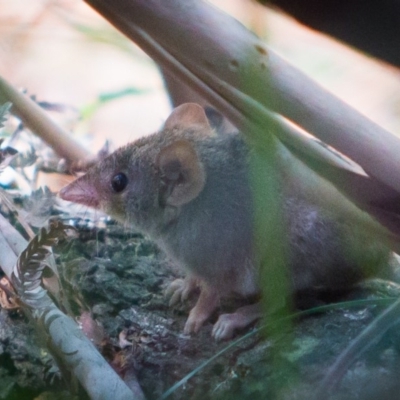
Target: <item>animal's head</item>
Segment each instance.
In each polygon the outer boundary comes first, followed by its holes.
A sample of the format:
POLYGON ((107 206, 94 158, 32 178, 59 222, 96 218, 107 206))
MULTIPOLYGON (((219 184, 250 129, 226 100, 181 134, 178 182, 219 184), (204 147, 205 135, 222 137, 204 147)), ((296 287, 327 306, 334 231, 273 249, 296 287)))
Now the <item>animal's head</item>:
POLYGON ((154 219, 164 219, 165 210, 176 209, 190 202, 200 194, 204 187, 206 179, 205 169, 196 149, 196 141, 202 140, 202 137, 211 135, 212 131, 202 107, 193 103, 186 103, 176 108, 169 117, 161 131, 153 135, 138 140, 119 149, 93 167, 84 175, 62 189, 59 194, 63 199, 100 209, 120 221, 134 224, 141 228, 147 230, 154 223, 154 219))

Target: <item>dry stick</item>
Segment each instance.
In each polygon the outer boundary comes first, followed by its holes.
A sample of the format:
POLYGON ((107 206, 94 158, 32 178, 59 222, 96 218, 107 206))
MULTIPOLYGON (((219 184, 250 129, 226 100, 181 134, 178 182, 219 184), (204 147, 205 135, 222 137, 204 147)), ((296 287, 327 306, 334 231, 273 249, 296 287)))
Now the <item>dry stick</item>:
POLYGON ((234 87, 239 87, 242 91, 268 108, 285 116, 306 130, 350 157, 362 166, 366 172, 400 192, 400 140, 334 96, 267 48, 265 44, 235 20, 212 6, 200 0, 171 0, 167 2, 160 0, 116 0, 111 3, 106 0, 85 0, 127 35, 134 31, 134 24, 152 37, 166 50, 209 86, 218 89, 210 77, 218 76, 234 87))
POLYGON ((169 70, 162 67, 162 64, 159 64, 164 83, 167 91, 169 95, 170 100, 174 107, 184 103, 191 102, 197 103, 204 107, 209 105, 205 99, 195 90, 182 82, 181 78, 170 72, 169 70))
MULTIPOLYGON (((244 101, 243 94, 238 89, 233 95, 235 88, 215 76, 209 76, 209 85, 195 74, 169 52, 141 28, 131 23, 130 18, 120 14, 113 5, 108 2, 93 0, 85 0, 90 4, 114 25, 135 42, 166 70, 176 78, 186 83, 188 87, 193 87, 222 112, 240 129, 247 131, 252 121, 243 114, 243 103, 250 100, 251 104, 245 105, 248 109, 255 106, 262 107, 256 102, 248 95, 244 101)), ((262 112, 268 128, 274 127, 281 140, 292 145, 294 141, 296 147, 299 151, 329 164, 358 173, 362 173, 357 165, 343 160, 334 155, 327 149, 306 137, 299 129, 286 123, 283 119, 263 108, 262 112)))
MULTIPOLYGON (((114 398, 125 400, 145 400, 138 383, 135 388, 135 394, 131 391, 100 354, 89 339, 83 333, 76 323, 57 308, 43 289, 39 287, 37 294, 43 293, 44 304, 51 305, 43 309, 32 309, 32 315, 37 323, 43 321, 43 325, 49 338, 49 342, 53 348, 58 350, 57 355, 81 383, 92 400, 97 400, 114 398)), ((26 248, 27 242, 4 217, 0 214, 0 265, 6 275, 10 279, 19 254, 26 248)))
MULTIPOLYGON (((295 146, 298 151, 306 156, 315 158, 325 163, 363 175, 362 169, 356 164, 339 157, 324 147, 304 135, 297 126, 287 124, 285 120, 262 107, 254 100, 217 77, 211 77, 215 84, 209 86, 182 64, 142 29, 129 23, 124 17, 113 13, 113 5, 103 4, 97 10, 104 13, 106 18, 137 43, 152 57, 162 65, 171 73, 189 86, 193 86, 207 99, 230 118, 235 125, 246 131, 253 122, 242 113, 253 107, 258 107, 257 113, 263 115, 258 118, 266 122, 268 127, 274 127, 279 138, 288 145, 295 146), (215 90, 215 86, 219 87, 220 93, 215 90)), ((91 4, 91 0, 86 1, 91 4)))
POLYGON ((13 105, 11 111, 20 117, 22 122, 33 131, 55 150, 54 151, 61 157, 64 158, 69 162, 77 162, 91 159, 92 157, 88 151, 72 139, 71 135, 66 131, 61 128, 48 117, 41 107, 28 97, 20 93, 8 83, 5 79, 0 76, 0 102, 10 101, 13 105))
MULTIPOLYGON (((297 126, 290 124, 282 117, 270 112, 253 99, 239 90, 220 80, 219 85, 220 93, 230 99, 234 99, 235 104, 247 120, 257 122, 262 127, 268 120, 268 127, 309 167, 335 185, 338 189, 355 203, 358 207, 372 215, 380 224, 368 222, 366 227, 372 228, 375 232, 389 239, 393 251, 400 252, 400 197, 397 191, 373 177, 369 176, 355 163, 346 159, 324 147, 319 143, 303 135, 297 126), (386 204, 390 205, 386 210, 386 204)), ((284 160, 285 164, 293 164, 291 168, 299 170, 297 176, 305 184, 308 175, 303 165, 298 163, 295 157, 289 157, 285 155, 284 160)), ((314 185, 320 185, 319 194, 325 193, 323 181, 314 181, 314 185)), ((259 133, 263 134, 263 130, 252 130, 255 134, 259 133)), ((309 193, 313 196, 319 193, 309 193)), ((255 140, 257 146, 257 138, 255 140)))

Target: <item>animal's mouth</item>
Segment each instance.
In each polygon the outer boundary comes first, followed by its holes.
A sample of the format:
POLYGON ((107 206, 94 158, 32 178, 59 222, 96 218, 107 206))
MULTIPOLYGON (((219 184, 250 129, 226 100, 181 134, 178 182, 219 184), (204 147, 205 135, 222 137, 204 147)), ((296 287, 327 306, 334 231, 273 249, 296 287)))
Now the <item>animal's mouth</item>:
POLYGON ((86 184, 84 188, 77 184, 77 181, 65 187, 60 190, 58 194, 61 199, 65 200, 95 208, 99 208, 100 204, 97 192, 94 187, 86 184))

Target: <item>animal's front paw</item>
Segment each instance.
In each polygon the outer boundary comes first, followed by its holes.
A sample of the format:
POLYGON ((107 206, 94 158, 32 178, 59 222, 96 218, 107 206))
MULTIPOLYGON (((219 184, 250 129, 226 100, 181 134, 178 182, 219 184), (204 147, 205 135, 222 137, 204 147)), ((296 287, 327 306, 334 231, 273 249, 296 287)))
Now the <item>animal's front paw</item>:
POLYGON ((206 320, 209 318, 209 314, 207 312, 205 313, 199 312, 199 311, 196 307, 191 310, 191 311, 187 320, 184 327, 184 334, 192 334, 197 333, 206 320))
POLYGON ((191 294, 197 290, 198 286, 198 280, 193 277, 187 277, 184 279, 176 279, 170 284, 166 290, 166 296, 170 298, 169 302, 169 306, 173 306, 179 303, 179 302, 183 302, 187 300, 191 294))
POLYGON ((245 328, 246 327, 258 319, 262 316, 262 311, 260 303, 256 303, 251 305, 245 306, 238 309, 235 313, 227 314, 223 314, 219 316, 218 321, 214 325, 212 335, 216 340, 227 340, 232 338, 236 330, 245 328))
POLYGON ((212 335, 217 341, 222 340, 227 340, 232 338, 236 329, 238 329, 237 316, 234 312, 233 314, 224 314, 220 315, 217 321, 213 326, 212 335))
POLYGON ((197 333, 200 328, 204 323, 211 315, 219 304, 219 295, 217 291, 203 284, 199 298, 194 308, 190 312, 189 316, 184 328, 184 333, 186 334, 197 333))

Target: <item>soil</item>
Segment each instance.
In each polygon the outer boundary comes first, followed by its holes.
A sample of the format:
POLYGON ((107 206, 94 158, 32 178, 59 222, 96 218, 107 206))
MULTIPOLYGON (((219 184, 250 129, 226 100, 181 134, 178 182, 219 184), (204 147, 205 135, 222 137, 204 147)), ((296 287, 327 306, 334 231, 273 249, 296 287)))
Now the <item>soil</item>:
MULTIPOLYGON (((90 227, 82 221, 78 227, 78 236, 64 241, 56 249, 64 296, 69 302, 74 317, 82 316, 82 323, 91 334, 106 359, 125 377, 135 374, 148 400, 159 399, 170 387, 209 360, 208 364, 199 370, 168 397, 175 400, 192 399, 312 399, 321 380, 340 353, 384 308, 378 299, 399 296, 400 290, 396 284, 380 280, 367 282, 346 295, 340 300, 376 299, 375 304, 361 305, 322 312, 299 318, 289 325, 264 332, 257 330, 261 323, 239 334, 232 341, 216 342, 211 337, 212 321, 206 324, 196 336, 187 336, 182 333, 187 314, 195 299, 171 310, 164 295, 165 287, 180 275, 149 239, 115 224, 106 224, 102 227, 90 227), (214 359, 210 359, 224 349, 224 353, 214 359), (245 339, 235 342, 245 335, 245 339)), ((40 341, 29 320, 17 309, 0 309, 0 399, 51 399, 72 398, 71 387, 62 380, 43 341, 40 341)), ((397 377, 400 371, 400 339, 395 325, 351 366, 332 395, 331 399, 394 399, 400 389, 397 377)), ((237 302, 232 300, 220 305, 224 312, 237 306, 237 302)), ((85 398, 84 393, 77 391, 76 398, 85 398)))

